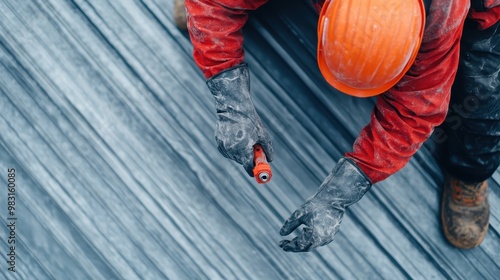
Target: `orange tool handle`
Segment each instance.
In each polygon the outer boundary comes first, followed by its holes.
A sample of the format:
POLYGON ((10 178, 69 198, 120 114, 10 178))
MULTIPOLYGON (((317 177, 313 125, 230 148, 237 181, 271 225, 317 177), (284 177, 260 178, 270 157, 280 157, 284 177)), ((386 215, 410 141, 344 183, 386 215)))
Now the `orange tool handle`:
POLYGON ((259 143, 254 146, 254 162, 255 166, 253 170, 254 177, 256 178, 257 183, 262 184, 268 183, 271 180, 272 176, 272 172, 271 168, 266 159, 266 156, 262 147, 259 143))

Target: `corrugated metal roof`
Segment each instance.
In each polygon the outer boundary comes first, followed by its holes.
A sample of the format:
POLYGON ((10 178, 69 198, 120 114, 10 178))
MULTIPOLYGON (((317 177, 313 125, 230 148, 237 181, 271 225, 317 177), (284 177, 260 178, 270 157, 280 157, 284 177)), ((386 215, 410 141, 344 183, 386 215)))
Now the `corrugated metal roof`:
MULTIPOLYGON (((376 186, 358 203, 350 207, 335 242, 312 253, 298 254, 285 253, 277 245, 282 222, 314 191, 343 152, 349 150, 361 127, 368 122, 373 100, 347 97, 332 90, 322 79, 315 62, 316 15, 306 2, 272 1, 253 14, 245 30, 245 45, 252 76, 252 90, 257 108, 273 139, 276 152, 273 181, 266 186, 257 185, 241 168, 219 155, 213 137, 214 114, 213 101, 201 73, 192 62, 189 38, 174 27, 171 13, 173 0, 115 1, 10 1, 0 1, 0 175, 2 179, 0 217, 7 223, 7 168, 15 167, 17 183, 16 273, 8 272, 6 260, 1 262, 0 279, 257 279, 394 279, 411 278, 498 279, 500 272, 500 171, 495 172, 490 189, 492 209, 489 232, 481 247, 466 252, 451 247, 442 236, 438 215, 442 176, 437 165, 432 141, 426 144, 402 171, 376 186)), ((2 259, 6 259, 8 233, 5 227, 0 232, 2 259)))

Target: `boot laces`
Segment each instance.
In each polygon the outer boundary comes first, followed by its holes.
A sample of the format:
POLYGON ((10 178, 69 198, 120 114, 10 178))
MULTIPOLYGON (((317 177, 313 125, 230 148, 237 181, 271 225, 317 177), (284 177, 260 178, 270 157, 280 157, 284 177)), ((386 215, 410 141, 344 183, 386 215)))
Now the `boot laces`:
POLYGON ((468 206, 481 204, 483 199, 481 188, 484 182, 482 182, 475 184, 466 184, 458 180, 454 180, 456 181, 452 183, 452 197, 456 202, 461 203, 468 206))

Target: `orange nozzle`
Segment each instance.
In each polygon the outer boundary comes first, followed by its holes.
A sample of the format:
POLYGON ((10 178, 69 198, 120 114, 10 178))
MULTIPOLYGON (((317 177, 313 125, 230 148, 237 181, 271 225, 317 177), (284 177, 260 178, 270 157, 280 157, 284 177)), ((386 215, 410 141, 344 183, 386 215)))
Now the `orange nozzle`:
POLYGON ((262 184, 268 183, 271 180, 272 176, 272 172, 271 168, 266 159, 266 156, 263 149, 261 145, 257 144, 254 147, 254 162, 255 166, 253 170, 254 177, 256 178, 257 183, 262 184))

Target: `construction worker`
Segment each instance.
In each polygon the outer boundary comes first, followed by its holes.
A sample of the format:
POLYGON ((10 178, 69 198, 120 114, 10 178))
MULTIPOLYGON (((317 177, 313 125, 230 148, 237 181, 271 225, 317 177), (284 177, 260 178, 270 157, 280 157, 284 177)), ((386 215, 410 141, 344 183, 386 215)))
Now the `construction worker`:
MULTIPOLYGON (((327 82, 340 91, 358 97, 378 96, 369 124, 363 128, 353 146, 338 162, 316 192, 286 220, 280 232, 282 236, 288 235, 301 225, 305 225, 301 233, 291 240, 282 240, 279 245, 284 251, 303 252, 330 243, 337 232, 346 208, 360 200, 372 185, 385 179, 402 168, 429 137, 435 128, 444 122, 446 147, 445 178, 442 205, 442 222, 445 236, 456 247, 466 249, 478 246, 483 240, 488 228, 489 210, 487 182, 499 165, 500 159, 500 0, 412 0, 361 0, 325 1, 317 0, 312 2, 320 14, 318 28, 318 65, 327 82)), ((249 72, 244 61, 242 28, 248 19, 247 10, 255 10, 268 0, 185 0, 187 15, 187 26, 194 48, 193 57, 207 79, 207 84, 216 101, 217 118, 215 135, 219 150, 224 156, 241 164, 251 177, 253 168, 252 147, 259 142, 271 162, 274 156, 272 143, 254 107, 250 94, 249 72)))

